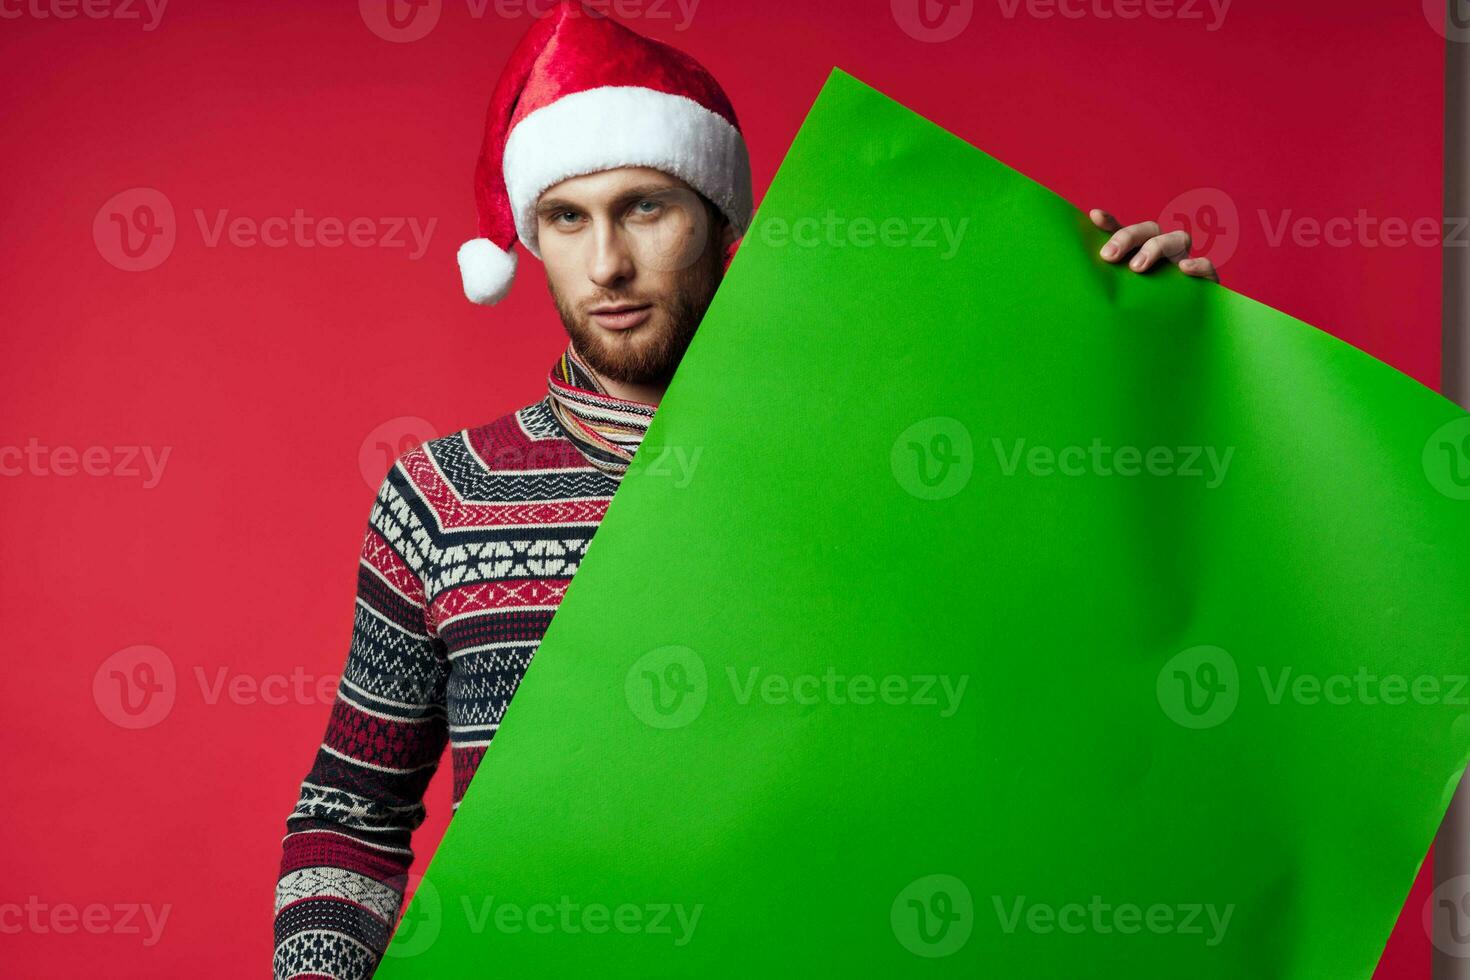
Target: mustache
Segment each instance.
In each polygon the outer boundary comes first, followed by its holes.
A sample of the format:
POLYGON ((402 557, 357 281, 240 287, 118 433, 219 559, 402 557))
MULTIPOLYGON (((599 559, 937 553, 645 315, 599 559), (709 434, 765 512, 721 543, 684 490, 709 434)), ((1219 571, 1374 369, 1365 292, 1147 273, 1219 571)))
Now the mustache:
POLYGON ((580 305, 579 312, 584 316, 588 315, 592 309, 604 306, 652 306, 657 307, 661 304, 655 299, 613 294, 595 296, 580 305))

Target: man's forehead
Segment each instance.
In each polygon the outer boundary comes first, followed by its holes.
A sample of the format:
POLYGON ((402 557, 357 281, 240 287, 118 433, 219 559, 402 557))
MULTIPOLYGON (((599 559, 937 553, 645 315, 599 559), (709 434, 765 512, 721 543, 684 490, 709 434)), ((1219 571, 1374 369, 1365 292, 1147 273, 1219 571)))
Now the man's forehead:
POLYGON ((664 189, 673 188, 692 190, 688 183, 675 176, 651 167, 620 167, 568 178, 549 187, 540 194, 537 200, 538 204, 553 199, 569 200, 602 198, 623 194, 634 188, 664 189))

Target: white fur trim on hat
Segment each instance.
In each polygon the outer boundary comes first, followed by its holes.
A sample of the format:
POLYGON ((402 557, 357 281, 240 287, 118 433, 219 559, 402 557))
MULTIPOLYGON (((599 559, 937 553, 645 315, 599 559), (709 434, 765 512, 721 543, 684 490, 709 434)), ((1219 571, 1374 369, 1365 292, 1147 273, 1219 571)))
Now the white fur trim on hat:
POLYGON ((509 134, 502 160, 502 170, 520 241, 539 259, 534 205, 544 190, 570 177, 621 167, 647 166, 680 178, 714 202, 741 234, 749 223, 752 209, 750 164, 746 145, 739 131, 727 119, 686 97, 637 86, 606 86, 568 95, 527 115, 509 134))
POLYGON ((466 297, 472 302, 483 305, 490 305, 498 302, 507 295, 512 284, 517 263, 517 254, 513 251, 502 250, 488 239, 478 238, 464 243, 457 252, 457 258, 466 297))

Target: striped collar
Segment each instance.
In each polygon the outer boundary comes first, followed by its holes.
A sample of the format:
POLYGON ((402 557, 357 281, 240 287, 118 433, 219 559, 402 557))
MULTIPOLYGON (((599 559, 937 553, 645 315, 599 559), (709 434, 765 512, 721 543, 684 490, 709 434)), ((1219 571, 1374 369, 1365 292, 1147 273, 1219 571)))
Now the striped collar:
POLYGON ((548 379, 549 406, 568 435, 593 465, 616 480, 621 480, 650 423, 657 406, 610 395, 569 343, 566 349, 550 371, 548 379))

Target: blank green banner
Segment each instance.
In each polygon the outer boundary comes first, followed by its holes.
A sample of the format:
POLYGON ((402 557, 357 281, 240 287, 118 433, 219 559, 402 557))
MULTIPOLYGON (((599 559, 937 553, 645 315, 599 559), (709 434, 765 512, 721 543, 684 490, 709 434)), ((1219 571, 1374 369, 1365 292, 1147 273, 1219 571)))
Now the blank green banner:
POLYGON ((805 120, 380 969, 379 977, 923 977, 1351 980, 1369 978, 1470 752, 1470 417, 1418 383, 1302 322, 1170 267, 1141 277, 1096 256, 1104 238, 1073 205, 838 70, 805 120))

